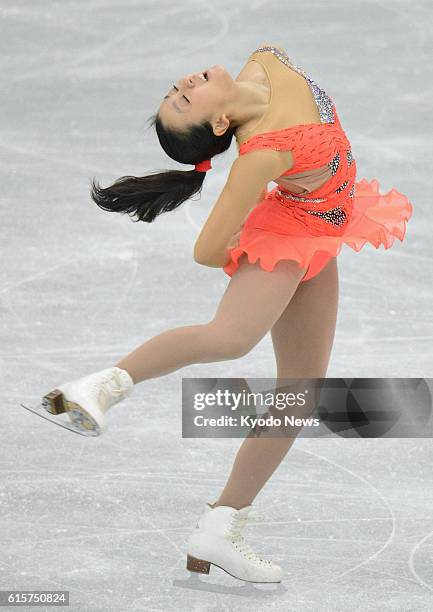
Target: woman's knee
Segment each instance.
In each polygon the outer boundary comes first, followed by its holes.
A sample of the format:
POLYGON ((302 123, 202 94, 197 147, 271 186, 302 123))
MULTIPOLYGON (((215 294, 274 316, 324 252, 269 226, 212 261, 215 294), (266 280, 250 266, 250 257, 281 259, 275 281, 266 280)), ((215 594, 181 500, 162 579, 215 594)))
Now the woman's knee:
POLYGON ((232 359, 239 358, 248 354, 257 343, 256 339, 238 329, 233 329, 226 325, 220 324, 211 321, 206 325, 210 340, 215 350, 222 359, 232 359))

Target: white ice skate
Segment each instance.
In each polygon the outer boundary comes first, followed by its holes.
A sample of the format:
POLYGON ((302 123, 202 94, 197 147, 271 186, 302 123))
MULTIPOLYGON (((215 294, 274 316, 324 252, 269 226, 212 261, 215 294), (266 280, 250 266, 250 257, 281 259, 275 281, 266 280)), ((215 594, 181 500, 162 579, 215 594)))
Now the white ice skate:
POLYGON ((97 436, 103 433, 107 427, 106 412, 114 405, 124 399, 132 393, 134 384, 132 379, 127 371, 115 366, 97 372, 57 387, 52 391, 43 397, 40 407, 34 409, 21 403, 21 406, 58 425, 82 435, 91 436, 97 436), (58 417, 61 413, 66 413, 68 420, 58 417), (55 418, 46 416, 47 412, 57 417, 55 418))
POLYGON ((240 510, 227 506, 219 506, 212 508, 209 503, 188 542, 187 559, 187 570, 209 575, 210 565, 215 565, 234 577, 248 582, 267 583, 274 583, 281 582, 283 575, 283 571, 281 567, 257 555, 245 541, 241 533, 247 521, 256 520, 257 513, 251 512, 251 506, 244 507, 240 510))

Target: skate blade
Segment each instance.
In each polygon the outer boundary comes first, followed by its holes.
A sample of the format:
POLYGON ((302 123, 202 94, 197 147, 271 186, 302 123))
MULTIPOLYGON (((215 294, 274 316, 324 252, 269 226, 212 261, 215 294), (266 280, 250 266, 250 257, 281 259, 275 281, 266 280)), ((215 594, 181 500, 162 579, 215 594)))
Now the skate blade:
POLYGON ((46 404, 42 404, 37 407, 31 407, 21 403, 20 406, 48 421, 75 433, 88 437, 94 437, 100 435, 100 431, 98 426, 90 428, 86 427, 81 418, 81 421, 77 414, 78 411, 82 418, 82 413, 74 408, 68 406, 64 412, 72 413, 70 418, 66 419, 56 416, 58 417, 47 416, 52 413, 47 409, 46 404))

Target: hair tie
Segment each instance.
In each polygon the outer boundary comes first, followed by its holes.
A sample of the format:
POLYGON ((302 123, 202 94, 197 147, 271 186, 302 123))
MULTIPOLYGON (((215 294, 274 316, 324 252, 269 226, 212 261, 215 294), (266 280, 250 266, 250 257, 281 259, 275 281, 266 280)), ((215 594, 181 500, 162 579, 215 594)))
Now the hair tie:
POLYGON ((197 164, 195 164, 195 170, 201 172, 206 172, 213 167, 211 165, 210 159, 201 162, 197 164))

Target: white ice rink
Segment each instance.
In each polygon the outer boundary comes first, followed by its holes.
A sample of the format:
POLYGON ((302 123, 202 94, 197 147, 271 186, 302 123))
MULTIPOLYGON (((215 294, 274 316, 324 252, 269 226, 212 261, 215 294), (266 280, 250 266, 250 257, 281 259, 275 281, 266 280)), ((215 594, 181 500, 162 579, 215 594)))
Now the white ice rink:
POLYGON ((223 186, 237 147, 214 160, 200 197, 150 224, 133 222, 127 217, 102 211, 90 200, 89 187, 93 175, 104 187, 122 175, 143 175, 157 169, 191 169, 168 159, 147 123, 174 79, 221 62, 235 78, 249 54, 266 41, 280 46, 332 96, 357 162, 359 180, 377 178, 384 194, 393 187, 407 195, 415 209, 404 241, 385 251, 368 245, 358 254, 345 246, 339 256, 340 308, 328 377, 431 377, 433 372, 432 277, 432 38, 433 4, 427 0, 266 2, 262 0, 168 1, 125 0, 3 1, 0 6, 0 82, 1 227, 0 340, 2 431, 0 441, 0 590, 69 590, 71 611, 289 611, 303 612, 432 611, 433 607, 433 455, 432 439, 299 439, 255 501, 255 508, 267 517, 266 523, 248 527, 247 538, 253 547, 284 567, 286 577, 277 588, 239 582, 213 566, 209 576, 198 578, 186 572, 186 542, 206 501, 213 501, 225 485, 240 439, 181 439, 181 377, 275 377, 273 348, 269 335, 242 359, 193 366, 137 385, 134 395, 112 412, 109 431, 98 439, 83 438, 51 425, 19 407, 20 402, 33 403, 55 386, 112 365, 144 341, 169 328, 209 321, 230 279, 221 269, 202 267, 193 261, 193 242, 223 186))

